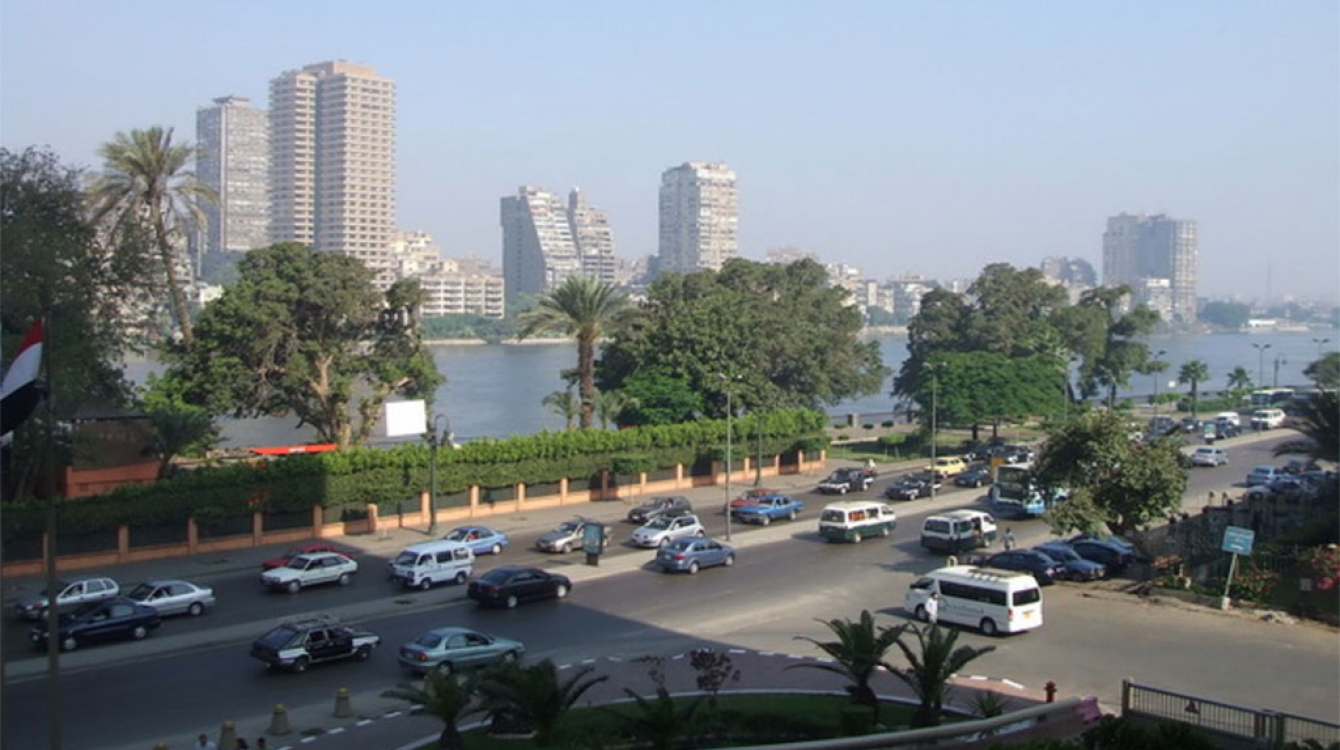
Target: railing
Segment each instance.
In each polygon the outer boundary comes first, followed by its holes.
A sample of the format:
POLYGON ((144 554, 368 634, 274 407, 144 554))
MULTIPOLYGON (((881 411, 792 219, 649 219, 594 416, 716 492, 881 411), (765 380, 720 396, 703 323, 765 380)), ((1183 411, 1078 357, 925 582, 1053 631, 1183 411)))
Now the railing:
POLYGON ((1315 740, 1326 746, 1340 741, 1340 724, 1281 712, 1243 707, 1194 696, 1136 684, 1124 679, 1122 685, 1122 715, 1172 721, 1190 725, 1207 731, 1228 735, 1250 741, 1253 746, 1281 748, 1287 743, 1315 740))

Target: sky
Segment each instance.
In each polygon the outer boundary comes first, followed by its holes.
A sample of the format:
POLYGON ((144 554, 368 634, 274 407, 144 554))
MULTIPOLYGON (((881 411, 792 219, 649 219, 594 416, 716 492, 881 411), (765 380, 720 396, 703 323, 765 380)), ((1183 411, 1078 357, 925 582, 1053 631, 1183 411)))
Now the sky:
POLYGON ((737 171, 740 255, 755 258, 784 245, 812 249, 825 261, 857 265, 873 278, 913 272, 939 279, 974 278, 988 262, 1035 266, 1047 255, 1083 257, 1101 271, 1101 239, 1107 217, 1123 212, 1162 213, 1199 222, 1199 293, 1209 297, 1340 299, 1340 3, 1335 0, 1011 2, 694 1, 484 3, 206 0, 4 0, 0 5, 0 146, 50 145, 68 163, 97 168, 96 148, 119 131, 164 124, 193 141, 196 109, 230 93, 265 107, 269 80, 284 71, 335 58, 367 64, 398 83, 398 225, 431 233, 449 256, 475 254, 500 262, 499 199, 527 183, 562 193, 578 185, 610 215, 620 256, 634 258, 656 252, 659 173, 688 160, 723 161, 737 171))

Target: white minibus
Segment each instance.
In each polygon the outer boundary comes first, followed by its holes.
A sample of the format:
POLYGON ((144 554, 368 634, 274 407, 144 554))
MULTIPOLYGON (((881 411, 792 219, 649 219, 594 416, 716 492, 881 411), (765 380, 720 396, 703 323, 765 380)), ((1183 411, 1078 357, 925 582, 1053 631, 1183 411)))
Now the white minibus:
POLYGON ((913 583, 905 596, 904 608, 921 620, 928 619, 925 603, 932 593, 938 594, 939 603, 937 621, 978 628, 984 635, 993 636, 999 633, 1015 633, 1040 627, 1043 623, 1041 590, 1031 573, 969 566, 964 565, 935 569, 913 583))

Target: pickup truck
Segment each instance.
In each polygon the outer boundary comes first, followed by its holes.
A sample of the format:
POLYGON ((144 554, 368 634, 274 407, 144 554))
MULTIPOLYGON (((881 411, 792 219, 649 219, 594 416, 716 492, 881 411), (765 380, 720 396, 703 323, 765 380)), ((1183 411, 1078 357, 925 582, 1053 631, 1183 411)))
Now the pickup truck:
POLYGON ((751 504, 737 507, 731 509, 732 517, 742 522, 767 525, 773 520, 782 519, 795 520, 803 506, 801 501, 793 497, 779 494, 760 497, 755 499, 751 504))
POLYGON ((844 494, 855 491, 863 491, 869 488, 873 482, 875 474, 872 470, 860 468, 841 468, 831 473, 828 478, 817 486, 818 492, 826 494, 844 494))

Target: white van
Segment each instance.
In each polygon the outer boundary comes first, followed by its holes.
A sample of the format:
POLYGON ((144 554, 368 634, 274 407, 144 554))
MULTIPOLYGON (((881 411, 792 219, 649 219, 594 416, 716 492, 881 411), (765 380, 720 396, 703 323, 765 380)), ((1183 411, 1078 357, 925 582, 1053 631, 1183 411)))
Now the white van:
POLYGON ((1041 627, 1043 620, 1041 591, 1035 578, 1027 572, 965 566, 953 566, 931 571, 913 583, 905 595, 904 609, 923 621, 928 619, 925 603, 932 593, 938 594, 939 603, 937 621, 978 628, 984 635, 991 636, 1001 633, 1014 633, 1041 627))
POLYGON ((1220 412, 1215 417, 1215 421, 1223 421, 1231 423, 1234 427, 1241 427, 1241 418, 1239 412, 1235 411, 1229 411, 1227 412, 1220 412))
POLYGON ((893 508, 885 503, 874 501, 843 501, 827 505, 822 511, 819 522, 819 531, 821 536, 830 542, 847 541, 859 543, 866 538, 877 537, 888 537, 896 526, 896 514, 893 508))
POLYGON ((473 570, 474 554, 467 545, 458 541, 438 540, 412 545, 404 550, 388 564, 390 577, 401 581, 404 586, 410 588, 416 587, 426 590, 435 584, 450 581, 463 585, 473 570))
POLYGON ((1281 409, 1273 408, 1256 409, 1252 414, 1251 419, 1251 427, 1257 430, 1272 429, 1279 428, 1282 424, 1286 415, 1281 409))
POLYGON ((929 516, 925 519, 921 533, 921 545, 931 551, 953 554, 963 551, 990 546, 995 541, 997 534, 997 526, 994 518, 989 514, 981 511, 962 509, 929 516))

